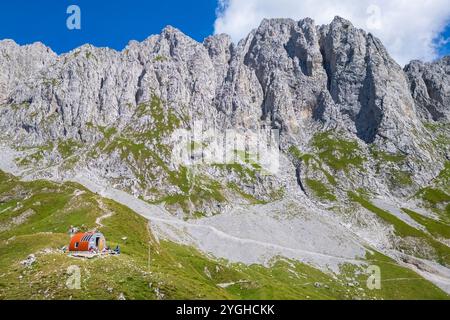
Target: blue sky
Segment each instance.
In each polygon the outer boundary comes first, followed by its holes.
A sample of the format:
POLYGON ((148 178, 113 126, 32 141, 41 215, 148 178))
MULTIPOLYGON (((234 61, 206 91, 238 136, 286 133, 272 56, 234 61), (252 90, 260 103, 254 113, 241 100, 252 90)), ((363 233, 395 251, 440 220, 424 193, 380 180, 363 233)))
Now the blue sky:
POLYGON ((430 60, 438 55, 450 54, 450 41, 435 51, 429 36, 450 38, 450 11, 447 0, 435 0, 429 3, 418 0, 401 1, 393 0, 322 0, 319 6, 308 0, 224 0, 228 4, 217 17, 218 0, 168 0, 162 1, 142 0, 22 0, 8 1, 0 1, 0 39, 10 38, 21 44, 26 44, 41 41, 58 53, 66 52, 88 42, 96 46, 108 46, 119 50, 123 49, 130 40, 143 40, 153 34, 158 34, 167 24, 178 28, 188 35, 199 41, 216 32, 227 32, 237 41, 258 25, 263 17, 288 17, 299 19, 309 15, 319 23, 328 23, 334 15, 340 15, 351 20, 355 25, 366 29, 366 12, 370 5, 375 4, 381 8, 382 28, 378 30, 367 30, 380 37, 396 60, 403 64, 412 59, 430 60), (77 4, 81 9, 81 16, 82 29, 70 31, 66 26, 67 6, 77 4), (447 24, 444 34, 436 34, 436 28, 440 29, 447 24))
POLYGON ((173 25, 197 40, 202 41, 207 36, 212 34, 214 30, 215 12, 218 3, 214 0, 179 1, 175 0, 156 1, 148 0, 107 0, 22 0, 8 1, 0 1, 0 39, 10 38, 21 44, 26 44, 40 41, 52 48, 57 53, 66 52, 83 44, 88 43, 98 46, 106 46, 121 50, 131 40, 143 40, 153 34, 157 34, 167 25, 173 25), (69 30, 66 26, 67 17, 66 10, 72 4, 78 5, 81 10, 81 30, 69 30))
POLYGON ((450 55, 450 23, 442 34, 442 36, 444 39, 448 39, 448 40, 447 44, 441 47, 439 51, 439 54, 442 56, 446 55, 450 55))

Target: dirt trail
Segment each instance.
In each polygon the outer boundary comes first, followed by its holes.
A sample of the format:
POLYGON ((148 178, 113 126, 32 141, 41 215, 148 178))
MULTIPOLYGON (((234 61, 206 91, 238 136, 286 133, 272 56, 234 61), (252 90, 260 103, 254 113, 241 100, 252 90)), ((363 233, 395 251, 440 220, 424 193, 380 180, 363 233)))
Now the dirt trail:
POLYGON ((104 203, 99 199, 97 198, 96 200, 100 208, 105 214, 97 218, 95 222, 100 228, 105 226, 102 223, 102 221, 112 216, 113 216, 114 213, 108 209, 104 203))
MULTIPOLYGON (((325 268, 347 262, 361 264, 364 259, 352 258, 350 256, 336 255, 283 245, 263 240, 267 239, 275 239, 284 236, 279 230, 269 236, 258 239, 242 236, 248 234, 240 231, 240 225, 232 225, 234 229, 226 232, 219 229, 222 225, 213 223, 221 221, 184 221, 173 216, 161 206, 150 204, 122 191, 113 188, 107 187, 105 182, 100 180, 90 172, 79 172, 77 177, 54 177, 52 181, 71 181, 79 183, 93 192, 124 205, 150 221, 151 227, 162 232, 162 236, 170 240, 197 246, 199 250, 232 261, 241 261, 245 263, 247 256, 261 256, 265 258, 272 258, 278 256, 283 256, 325 268)), ((20 171, 14 163, 14 153, 0 152, 0 170, 20 176, 20 171)), ((450 287, 447 278, 436 274, 426 273, 420 270, 414 270, 418 273, 450 293, 450 287)), ((100 227, 104 226, 102 222, 113 215, 100 200, 99 205, 106 214, 97 218, 96 222, 100 227)), ((360 246, 364 245, 364 239, 356 239, 360 246)), ((317 244, 319 249, 325 243, 317 244)), ((345 236, 350 236, 348 229, 345 236)), ((342 251, 336 250, 336 252, 343 253, 342 251)), ((251 237, 255 237, 254 233, 251 237)), ((343 245, 339 243, 335 245, 343 245)))
POLYGON ((269 242, 235 236, 225 232, 213 226, 181 220, 174 217, 167 211, 163 207, 150 204, 122 191, 112 188, 103 186, 87 178, 82 174, 72 180, 97 193, 106 198, 108 198, 128 207, 140 215, 148 220, 161 229, 174 228, 179 232, 185 233, 188 238, 197 238, 196 244, 206 241, 211 241, 212 238, 224 247, 227 245, 233 248, 239 247, 243 249, 246 246, 259 247, 263 247, 266 253, 275 256, 284 253, 290 253, 289 256, 304 257, 308 257, 312 260, 318 260, 335 261, 336 264, 347 262, 359 264, 363 262, 362 260, 336 255, 327 254, 298 248, 292 248, 269 242))

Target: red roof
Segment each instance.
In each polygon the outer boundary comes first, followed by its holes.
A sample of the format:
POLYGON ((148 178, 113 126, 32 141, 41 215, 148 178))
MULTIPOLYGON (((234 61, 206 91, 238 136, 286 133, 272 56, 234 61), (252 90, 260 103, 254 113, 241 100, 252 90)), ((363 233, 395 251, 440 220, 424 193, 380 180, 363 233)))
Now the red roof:
POLYGON ((69 247, 69 251, 80 251, 84 252, 85 251, 89 251, 89 242, 90 238, 96 233, 89 232, 91 233, 78 233, 73 236, 70 243, 69 247))

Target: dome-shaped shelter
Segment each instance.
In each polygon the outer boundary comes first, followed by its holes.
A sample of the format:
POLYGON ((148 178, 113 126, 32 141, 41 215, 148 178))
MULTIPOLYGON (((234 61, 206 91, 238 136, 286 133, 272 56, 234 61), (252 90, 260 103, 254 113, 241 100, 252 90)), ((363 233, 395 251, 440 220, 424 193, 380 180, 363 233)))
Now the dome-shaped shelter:
POLYGON ((86 233, 78 233, 73 236, 70 243, 69 248, 69 252, 90 252, 94 251, 99 252, 103 251, 106 247, 106 240, 103 234, 99 232, 90 232, 86 233))

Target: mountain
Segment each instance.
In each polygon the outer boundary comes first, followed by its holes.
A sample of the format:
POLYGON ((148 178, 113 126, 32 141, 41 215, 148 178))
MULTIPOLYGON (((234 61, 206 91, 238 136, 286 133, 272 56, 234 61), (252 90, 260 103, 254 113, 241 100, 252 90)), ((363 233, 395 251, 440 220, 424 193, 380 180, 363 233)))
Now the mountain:
MULTIPOLYGON (((343 265, 367 265, 374 255, 382 255, 421 277, 419 287, 428 280, 440 288, 428 289, 438 295, 450 292, 450 161, 450 57, 430 63, 413 61, 403 69, 391 57, 378 39, 337 16, 329 25, 317 26, 313 20, 268 19, 236 45, 227 35, 210 36, 200 44, 171 26, 139 43, 132 40, 122 52, 85 45, 66 54, 57 55, 40 43, 21 47, 10 40, 0 41, 0 169, 20 177, 25 182, 49 180, 62 185, 75 182, 119 206, 127 207, 150 221, 151 236, 163 239, 172 246, 193 246, 201 252, 236 263, 261 264, 273 269, 273 259, 281 256, 328 273, 343 274, 343 265), (232 161, 220 161, 220 157, 207 158, 212 147, 223 134, 249 136, 253 132, 276 134, 277 146, 261 156, 253 154, 248 145, 224 142, 232 161), (188 154, 181 163, 175 154, 188 154)), ((0 236, 6 251, 9 239, 22 228, 11 222, 26 210, 24 193, 17 191, 0 202, 0 236)), ((39 232, 54 232, 45 222, 65 207, 57 207, 42 216, 39 232)), ((248 141, 264 146, 266 141, 254 136, 248 141)), ((426 297, 414 287, 408 287, 414 297, 426 297)), ((57 233, 68 227, 69 221, 61 221, 57 233)), ((383 290, 381 297, 396 298, 383 290)))

